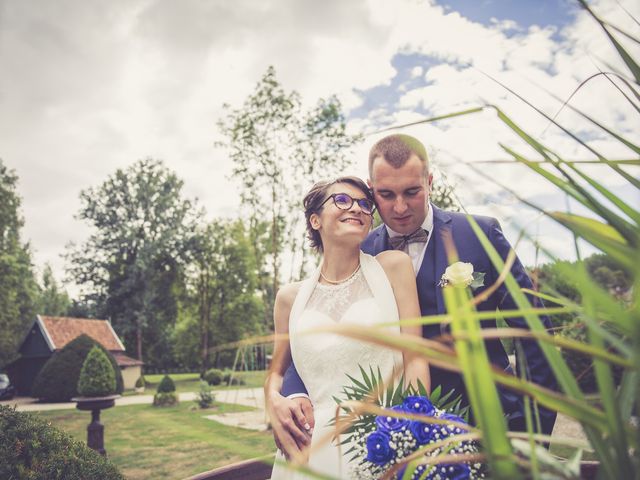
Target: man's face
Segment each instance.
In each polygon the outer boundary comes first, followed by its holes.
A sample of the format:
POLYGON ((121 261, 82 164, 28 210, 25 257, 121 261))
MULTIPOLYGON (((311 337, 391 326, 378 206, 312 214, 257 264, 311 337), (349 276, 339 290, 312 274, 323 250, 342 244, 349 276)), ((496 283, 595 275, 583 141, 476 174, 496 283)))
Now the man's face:
POLYGON ((372 177, 369 181, 369 185, 373 190, 376 203, 383 221, 394 231, 405 235, 413 232, 421 226, 425 219, 428 211, 428 201, 432 183, 432 175, 424 176, 424 165, 416 155, 412 155, 406 163, 400 168, 395 168, 380 157, 376 158, 372 166, 372 177))

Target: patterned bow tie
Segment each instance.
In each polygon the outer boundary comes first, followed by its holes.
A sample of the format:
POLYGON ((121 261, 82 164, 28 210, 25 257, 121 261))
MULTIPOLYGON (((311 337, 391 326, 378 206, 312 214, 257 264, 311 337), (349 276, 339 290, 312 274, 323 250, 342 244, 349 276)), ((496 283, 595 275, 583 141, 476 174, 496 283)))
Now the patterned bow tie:
POLYGON ((429 233, 424 228, 419 228, 412 233, 408 235, 402 236, 390 237, 389 240, 392 248, 396 250, 403 250, 411 243, 426 243, 428 239, 429 233))

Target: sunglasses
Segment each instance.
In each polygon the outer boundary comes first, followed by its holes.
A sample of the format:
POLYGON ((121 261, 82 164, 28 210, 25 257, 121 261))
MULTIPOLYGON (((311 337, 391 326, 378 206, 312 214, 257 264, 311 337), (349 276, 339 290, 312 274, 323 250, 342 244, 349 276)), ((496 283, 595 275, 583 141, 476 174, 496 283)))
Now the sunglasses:
POLYGON ((374 202, 366 198, 354 199, 349 195, 345 193, 335 193, 330 195, 324 200, 320 206, 321 208, 328 200, 333 199, 334 205, 338 208, 343 210, 347 210, 351 209, 354 203, 357 203, 364 214, 372 215, 375 209, 374 202))

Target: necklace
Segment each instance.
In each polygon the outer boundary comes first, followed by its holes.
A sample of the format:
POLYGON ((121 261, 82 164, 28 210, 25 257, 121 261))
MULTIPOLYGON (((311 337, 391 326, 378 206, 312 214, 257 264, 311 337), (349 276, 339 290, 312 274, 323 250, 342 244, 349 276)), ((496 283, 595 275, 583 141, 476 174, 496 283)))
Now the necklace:
POLYGON ((321 278, 327 282, 327 283, 335 285, 343 283, 351 279, 359 270, 361 266, 359 262, 356 268, 349 276, 344 279, 336 281, 331 280, 326 277, 322 272, 322 270, 320 270, 320 274, 321 278))

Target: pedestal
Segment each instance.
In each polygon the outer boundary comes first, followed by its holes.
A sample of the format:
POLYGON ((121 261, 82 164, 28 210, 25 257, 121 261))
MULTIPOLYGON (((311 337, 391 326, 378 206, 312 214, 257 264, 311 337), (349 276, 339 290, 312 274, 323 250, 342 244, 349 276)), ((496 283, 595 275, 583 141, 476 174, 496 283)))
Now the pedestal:
POLYGON ((110 408, 115 405, 115 399, 120 397, 120 395, 112 395, 103 397, 81 397, 73 398, 72 401, 78 402, 76 407, 80 410, 86 410, 91 411, 92 420, 87 429, 87 445, 92 449, 106 457, 106 451, 104 448, 104 427, 100 422, 100 410, 110 408))

